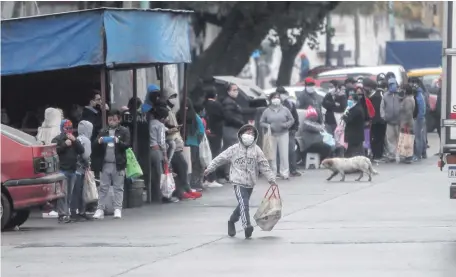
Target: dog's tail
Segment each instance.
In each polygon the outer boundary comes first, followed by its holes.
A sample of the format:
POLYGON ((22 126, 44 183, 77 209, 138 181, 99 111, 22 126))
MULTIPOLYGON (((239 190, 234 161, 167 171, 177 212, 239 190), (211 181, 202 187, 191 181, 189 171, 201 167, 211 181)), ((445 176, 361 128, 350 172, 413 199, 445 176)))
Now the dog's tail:
POLYGON ((368 160, 369 168, 370 172, 374 175, 378 175, 380 173, 374 169, 371 162, 369 161, 368 160))

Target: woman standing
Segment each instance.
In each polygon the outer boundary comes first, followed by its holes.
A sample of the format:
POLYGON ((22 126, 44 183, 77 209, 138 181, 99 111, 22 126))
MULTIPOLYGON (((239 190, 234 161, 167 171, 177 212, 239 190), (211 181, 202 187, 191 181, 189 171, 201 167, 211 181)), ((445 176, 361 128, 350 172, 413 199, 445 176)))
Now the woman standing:
POLYGON ((279 151, 280 163, 280 174, 282 178, 287 179, 289 178, 289 165, 288 152, 289 136, 288 132, 290 127, 293 125, 294 121, 293 117, 289 109, 285 107, 281 104, 280 95, 278 92, 274 92, 269 96, 270 105, 263 113, 260 120, 260 126, 271 129, 272 137, 272 154, 271 167, 274 173, 277 174, 277 150, 279 151))
POLYGON ((342 118, 346 124, 345 129, 344 137, 345 141, 348 145, 345 157, 364 156, 364 151, 363 144, 364 140, 365 114, 365 110, 363 104, 360 100, 362 99, 362 89, 355 92, 354 88, 350 87, 351 88, 347 88, 348 98, 347 105, 348 107, 344 114, 342 118))
MULTIPOLYGON (((190 184, 192 188, 198 190, 202 190, 203 176, 204 170, 201 165, 199 155, 199 145, 204 135, 205 131, 203 123, 201 119, 196 112, 190 99, 187 98, 185 109, 187 110, 185 119, 184 118, 184 109, 180 108, 178 115, 178 120, 179 124, 183 124, 184 119, 186 122, 185 134, 182 135, 185 141, 185 146, 189 146, 191 151, 191 160, 192 168, 191 179, 190 184)), ((184 107, 184 103, 181 103, 181 107, 184 107)), ((182 128, 180 132, 183 132, 182 128)))

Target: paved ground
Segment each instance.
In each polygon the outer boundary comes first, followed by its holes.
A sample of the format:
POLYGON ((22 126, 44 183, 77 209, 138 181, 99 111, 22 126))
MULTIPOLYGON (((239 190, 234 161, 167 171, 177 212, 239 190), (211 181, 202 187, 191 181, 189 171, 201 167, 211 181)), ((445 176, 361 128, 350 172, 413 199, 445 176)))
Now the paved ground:
MULTIPOLYGON (((226 237, 226 221, 235 204, 234 196, 230 187, 212 190, 199 200, 134 209, 125 211, 123 220, 117 221, 107 218, 102 222, 94 222, 59 225, 52 220, 31 220, 19 231, 2 233, 2 276, 80 276, 108 277, 113 276, 234 276, 238 277, 249 276, 314 276, 318 277, 343 276, 456 277, 456 201, 449 200, 446 172, 440 172, 436 167, 436 157, 431 158, 419 164, 407 165, 380 165, 376 167, 382 173, 371 182, 354 182, 354 176, 348 177, 346 183, 322 181, 328 176, 328 172, 321 170, 307 171, 304 177, 280 184, 284 205, 284 217, 272 232, 262 232, 257 227, 252 240, 245 240, 240 232, 235 239, 226 237)), ((260 202, 267 186, 263 180, 252 197, 253 213, 260 202)))

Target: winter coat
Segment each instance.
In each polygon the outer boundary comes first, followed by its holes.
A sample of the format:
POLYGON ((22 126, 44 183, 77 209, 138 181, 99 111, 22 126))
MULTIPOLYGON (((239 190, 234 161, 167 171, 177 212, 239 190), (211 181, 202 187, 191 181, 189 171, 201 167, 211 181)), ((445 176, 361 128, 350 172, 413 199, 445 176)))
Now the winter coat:
MULTIPOLYGON (((126 169, 126 151, 130 146, 130 133, 128 128, 119 125, 116 129, 114 136, 118 138, 119 142, 115 144, 115 149, 116 169, 119 171, 126 169)), ((110 129, 106 128, 100 131, 95 141, 93 141, 92 169, 96 172, 101 172, 103 166, 106 153, 106 149, 107 145, 105 143, 99 144, 99 138, 109 136, 109 130, 110 129)))
POLYGON ((78 125, 78 135, 77 140, 80 142, 84 149, 84 151, 82 154, 78 155, 77 164, 77 172, 80 173, 84 173, 90 166, 90 158, 92 151, 91 141, 90 139, 92 135, 93 129, 93 124, 88 121, 82 120, 78 125))
POLYGON ((102 117, 101 110, 98 108, 96 109, 90 106, 86 106, 83 110, 81 120, 85 120, 91 122, 93 126, 93 130, 92 134, 91 141, 94 141, 97 137, 98 136, 98 132, 102 129, 102 117))
POLYGON ((398 125, 400 121, 399 120, 400 107, 402 98, 396 93, 388 92, 386 93, 385 93, 382 100, 380 109, 381 115, 381 116, 386 122, 387 123, 391 125, 398 125))
POLYGON ((296 136, 301 138, 302 143, 301 146, 303 148, 299 150, 302 152, 306 152, 309 148, 315 144, 318 144, 323 142, 323 137, 321 133, 321 132, 326 131, 324 126, 321 124, 317 122, 317 118, 313 118, 311 119, 305 118, 307 119, 302 120, 300 132, 300 133, 296 136))
POLYGON ((244 119, 243 117, 241 108, 239 104, 232 98, 228 96, 223 101, 222 106, 223 104, 224 125, 228 127, 232 127, 237 129, 243 126, 244 124, 244 119))
POLYGON ((38 132, 36 137, 38 141, 42 141, 46 145, 51 144, 52 140, 56 137, 61 133, 60 126, 62 119, 61 113, 58 109, 52 108, 46 108, 44 115, 44 120, 41 127, 38 128, 38 132))
MULTIPOLYGON (((82 155, 84 152, 84 148, 79 140, 75 139, 70 146, 66 145, 65 141, 68 139, 68 135, 63 132, 51 141, 57 144, 57 151, 59 158, 59 162, 60 170, 69 171, 76 171, 77 165, 78 155, 82 155)), ((63 125, 66 120, 61 120, 61 129, 63 125)))
POLYGON ((413 112, 415 108, 415 101, 413 95, 409 95, 405 97, 401 103, 400 108, 399 119, 400 117, 400 128, 404 130, 413 131, 414 120, 413 117, 413 112))
POLYGON ((370 100, 372 104, 375 111, 375 115, 372 119, 372 124, 379 124, 384 123, 384 121, 381 116, 381 106, 384 92, 380 89, 378 89, 369 96, 368 97, 370 100))
POLYGON ((361 103, 357 102, 354 106, 347 111, 342 118, 346 122, 345 129, 344 138, 345 142, 351 145, 355 145, 362 144, 364 141, 365 117, 365 113, 361 103))
POLYGON ((231 184, 242 186, 248 188, 253 188, 256 184, 258 177, 258 173, 261 172, 270 183, 275 183, 275 173, 273 173, 266 158, 262 150, 256 143, 259 133, 257 129, 252 125, 247 124, 241 127, 238 132, 238 136, 239 142, 231 146, 213 159, 207 169, 209 173, 214 171, 219 167, 230 162, 230 171, 229 176, 231 184), (247 128, 253 128, 254 130, 255 141, 250 146, 246 146, 241 142, 240 135, 247 128))
POLYGON ((285 106, 291 113, 293 117, 294 121, 293 125, 289 128, 290 131, 294 131, 296 132, 299 128, 299 118, 296 107, 296 102, 292 98, 282 94, 281 97, 283 106, 285 106))
POLYGON ((345 95, 344 94, 340 95, 339 94, 335 95, 334 96, 330 93, 326 94, 323 100, 322 105, 326 110, 325 119, 325 123, 329 125, 336 125, 337 123, 334 113, 342 113, 345 111, 347 104, 347 99, 345 95), (340 105, 336 105, 337 102, 340 105))

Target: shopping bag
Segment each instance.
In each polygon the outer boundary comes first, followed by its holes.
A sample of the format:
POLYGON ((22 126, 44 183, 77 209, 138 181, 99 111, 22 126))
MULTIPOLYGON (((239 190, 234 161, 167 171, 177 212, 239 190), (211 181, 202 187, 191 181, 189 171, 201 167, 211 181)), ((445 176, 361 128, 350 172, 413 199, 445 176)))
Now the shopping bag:
POLYGON ((278 186, 274 185, 271 185, 265 195, 265 196, 258 209, 254 215, 254 219, 259 227, 264 231, 271 231, 280 219, 282 214, 282 204, 279 191, 278 186))
POLYGON ((402 157, 412 157, 414 152, 414 140, 415 136, 413 134, 401 132, 399 136, 398 144, 397 146, 397 150, 398 154, 402 157))
POLYGON ((349 145, 345 142, 344 137, 345 127, 343 123, 340 123, 336 128, 334 132, 334 138, 336 143, 336 147, 344 147, 346 150, 348 146, 349 145))
POLYGON ((267 160, 272 161, 270 160, 274 160, 273 149, 272 139, 272 135, 270 127, 268 127, 266 132, 263 137, 263 145, 262 149, 265 156, 267 160))
POLYGON ((127 160, 126 171, 126 177, 129 178, 138 178, 142 176, 143 174, 142 170, 138 162, 132 149, 130 148, 126 150, 126 156, 127 160))
POLYGON ((86 170, 84 177, 83 194, 83 200, 85 204, 96 202, 98 199, 98 192, 95 179, 94 172, 90 170, 86 170))
POLYGON ((209 143, 207 138, 205 134, 199 146, 199 155, 200 161, 202 168, 207 168, 212 160, 212 155, 209 143))
POLYGON ((337 145, 336 144, 334 137, 332 135, 325 131, 319 133, 322 135, 323 144, 324 143, 332 148, 333 148, 337 145))
POLYGON ((166 163, 164 166, 164 172, 161 176, 161 180, 160 187, 162 194, 163 197, 167 198, 171 198, 172 195, 176 187, 175 188, 175 183, 172 175, 169 171, 168 165, 166 163))

